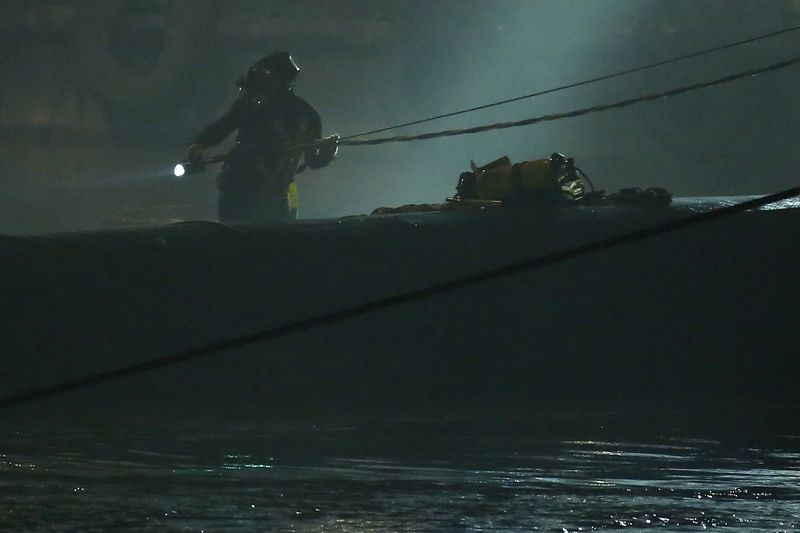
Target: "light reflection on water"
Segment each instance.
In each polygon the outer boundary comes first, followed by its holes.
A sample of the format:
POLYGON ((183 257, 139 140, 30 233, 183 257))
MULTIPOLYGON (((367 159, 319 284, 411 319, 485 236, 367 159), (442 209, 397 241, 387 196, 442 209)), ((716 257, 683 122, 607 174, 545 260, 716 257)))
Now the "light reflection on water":
POLYGON ((270 429, 242 426, 203 428, 149 426, 19 429, 0 431, 0 530, 20 531, 64 529, 99 530, 115 528, 202 531, 292 530, 297 531, 585 531, 611 529, 692 530, 727 526, 733 530, 788 531, 800 528, 800 455, 797 438, 785 437, 739 442, 657 435, 635 440, 606 438, 601 440, 559 438, 538 432, 526 435, 414 424, 383 427, 270 429))

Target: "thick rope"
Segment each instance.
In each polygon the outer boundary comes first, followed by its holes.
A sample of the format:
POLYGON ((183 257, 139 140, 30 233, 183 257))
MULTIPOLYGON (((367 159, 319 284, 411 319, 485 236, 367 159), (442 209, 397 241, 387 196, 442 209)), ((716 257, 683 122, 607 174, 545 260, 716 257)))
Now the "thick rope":
POLYGON ((221 352, 254 344, 365 315, 384 309, 431 298, 440 295, 506 277, 532 271, 579 257, 726 217, 794 197, 800 196, 800 187, 794 187, 780 192, 650 227, 622 234, 617 236, 460 278, 455 280, 395 295, 276 327, 268 328, 248 335, 222 341, 95 374, 18 394, 13 394, 0 398, 0 408, 6 408, 23 404, 154 370, 184 363, 221 352))
POLYGON ((377 145, 395 142, 406 142, 477 133, 523 126, 577 117, 599 112, 622 108, 644 102, 654 101, 729 83, 745 78, 779 70, 800 63, 800 56, 760 68, 752 69, 710 81, 697 83, 663 92, 645 95, 609 104, 604 104, 557 114, 553 114, 535 117, 517 121, 505 122, 460 129, 453 129, 436 132, 414 135, 386 137, 373 139, 357 139, 339 140, 338 145, 354 146, 377 145))
POLYGON ((490 108, 574 88, 612 79, 626 75, 689 59, 748 44, 800 30, 800 25, 789 28, 730 43, 645 65, 620 71, 614 73, 593 78, 500 101, 447 113, 413 121, 373 130, 343 137, 343 140, 353 139, 404 127, 410 126, 490 108))

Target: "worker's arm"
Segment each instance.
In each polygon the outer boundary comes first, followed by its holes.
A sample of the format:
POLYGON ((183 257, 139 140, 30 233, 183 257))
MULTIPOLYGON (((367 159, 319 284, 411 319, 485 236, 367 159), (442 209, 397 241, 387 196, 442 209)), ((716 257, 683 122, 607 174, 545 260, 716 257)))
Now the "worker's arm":
POLYGON ((195 162, 202 160, 203 152, 206 148, 214 146, 218 144, 239 127, 242 109, 245 104, 242 96, 234 102, 234 103, 227 112, 218 119, 203 130, 190 144, 187 151, 187 160, 195 162))
POLYGON ((308 130, 308 137, 313 140, 316 144, 306 149, 304 155, 306 165, 313 169, 324 167, 334 159, 338 151, 338 145, 339 135, 332 135, 321 139, 321 120, 317 112, 310 108, 308 130))

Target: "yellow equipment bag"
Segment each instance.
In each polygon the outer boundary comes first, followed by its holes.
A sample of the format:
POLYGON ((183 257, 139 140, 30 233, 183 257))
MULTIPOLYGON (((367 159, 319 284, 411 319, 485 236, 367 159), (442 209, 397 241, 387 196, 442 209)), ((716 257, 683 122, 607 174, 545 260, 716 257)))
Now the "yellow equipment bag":
POLYGON ((566 184, 579 180, 576 174, 573 160, 555 152, 550 158, 512 164, 507 155, 482 167, 472 165, 472 171, 461 174, 457 188, 457 197, 462 199, 483 200, 503 200, 532 198, 538 196, 546 196, 550 193, 557 195, 562 193, 566 184))

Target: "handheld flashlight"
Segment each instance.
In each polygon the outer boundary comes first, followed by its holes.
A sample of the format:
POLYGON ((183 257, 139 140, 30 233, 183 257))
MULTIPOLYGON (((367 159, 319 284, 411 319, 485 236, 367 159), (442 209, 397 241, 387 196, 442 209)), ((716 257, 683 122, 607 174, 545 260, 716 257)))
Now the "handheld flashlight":
POLYGON ((202 172, 205 170, 205 162, 195 163, 191 163, 187 161, 183 161, 183 162, 176 164, 174 168, 173 173, 175 177, 180 178, 186 175, 191 174, 202 172))
POLYGON ((176 178, 180 178, 189 175, 203 172, 207 164, 213 164, 223 162, 227 157, 227 155, 221 154, 222 155, 217 155, 198 162, 191 162, 187 160, 180 162, 174 166, 173 173, 176 178))

